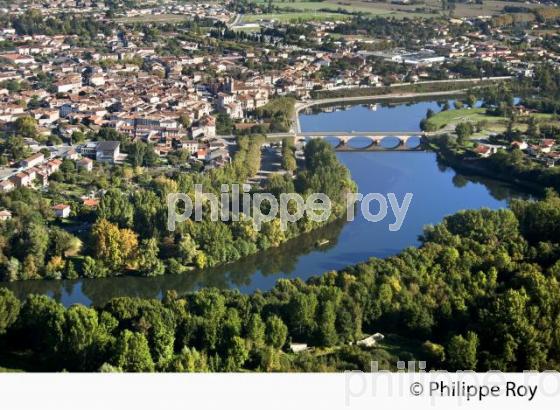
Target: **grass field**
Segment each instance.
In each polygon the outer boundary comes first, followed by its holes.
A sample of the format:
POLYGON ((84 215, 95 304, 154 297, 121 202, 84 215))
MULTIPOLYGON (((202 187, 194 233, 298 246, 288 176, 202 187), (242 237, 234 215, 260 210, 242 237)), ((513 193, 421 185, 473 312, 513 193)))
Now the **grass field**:
POLYGON ((130 23, 175 23, 184 21, 191 18, 187 15, 166 14, 156 15, 147 15, 128 17, 115 18, 115 22, 130 23))
MULTIPOLYGON (((315 20, 325 20, 324 15, 328 15, 332 9, 333 14, 341 9, 353 13, 363 13, 372 16, 381 16, 401 18, 406 17, 423 17, 434 16, 434 14, 419 12, 415 11, 415 7, 404 8, 386 3, 382 3, 351 0, 328 0, 317 2, 309 2, 301 1, 291 2, 274 0, 272 5, 281 8, 298 10, 297 15, 301 12, 314 13, 316 14, 315 20)), ((307 13, 304 18, 310 20, 312 19, 307 13)), ((265 0, 258 1, 263 4, 268 4, 265 0)), ((252 19, 252 15, 247 17, 252 19)), ((245 21, 255 21, 253 20, 244 20, 245 21)))
POLYGON ((299 21, 332 21, 337 20, 342 21, 350 18, 351 16, 339 13, 319 12, 311 12, 301 11, 303 12, 286 13, 268 14, 248 15, 244 15, 242 19, 242 23, 258 22, 264 20, 270 21, 272 20, 284 23, 299 21))
MULTIPOLYGON (((403 5, 391 4, 391 2, 356 0, 329 0, 310 2, 301 1, 291 2, 283 0, 273 0, 273 4, 278 7, 295 9, 301 11, 314 11, 321 14, 318 10, 325 9, 335 11, 339 9, 343 9, 349 12, 359 12, 367 14, 371 16, 390 16, 398 18, 409 17, 431 17, 442 15, 441 0, 425 0, 421 4, 403 5)), ((457 3, 452 15, 454 17, 470 17, 496 15, 503 13, 504 7, 508 5, 521 5, 529 9, 543 7, 536 4, 514 3, 506 1, 501 1, 485 0, 481 5, 475 4, 457 3)), ((268 0, 258 0, 257 3, 267 4, 268 0)), ((523 18, 523 13, 516 13, 516 16, 523 18)))
MULTIPOLYGON (((505 117, 487 115, 484 108, 476 108, 474 109, 464 108, 462 109, 454 109, 440 112, 431 117, 428 122, 433 125, 438 129, 444 128, 453 129, 455 125, 461 122, 470 122, 474 123, 485 122, 484 131, 500 133, 505 131, 509 120, 505 117)), ((530 115, 536 118, 540 124, 551 124, 558 125, 558 121, 555 121, 552 114, 537 113, 530 115)), ((515 122, 514 128, 524 132, 527 128, 526 122, 515 122)), ((475 133, 475 137, 480 135, 475 133)))
POLYGON ((507 121, 506 117, 492 117, 485 114, 485 108, 475 108, 473 109, 465 108, 463 109, 453 109, 440 112, 429 118, 428 122, 433 125, 438 129, 440 129, 448 125, 453 125, 463 121, 476 122, 483 121, 496 122, 507 121))

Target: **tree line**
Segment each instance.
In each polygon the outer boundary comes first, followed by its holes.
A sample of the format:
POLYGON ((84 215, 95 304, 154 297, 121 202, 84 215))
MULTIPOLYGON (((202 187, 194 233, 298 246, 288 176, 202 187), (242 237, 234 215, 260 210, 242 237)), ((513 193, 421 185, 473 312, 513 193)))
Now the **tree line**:
POLYGON ((401 334, 417 346, 419 352, 399 358, 426 360, 432 369, 485 371, 491 369, 510 371, 558 369, 560 362, 560 307, 557 302, 560 296, 558 278, 560 274, 560 197, 550 191, 543 201, 513 200, 510 209, 462 211, 447 217, 439 224, 425 228, 419 248, 410 248, 391 258, 378 259, 302 281, 282 279, 268 292, 243 295, 236 291, 203 290, 182 296, 170 291, 161 301, 126 297, 113 299, 103 306, 91 307, 76 305, 66 308, 47 296, 30 295, 21 303, 9 290, 0 290, 0 338, 4 352, 30 351, 35 368, 44 370, 103 371, 237 371, 242 369, 258 371, 312 371, 366 369, 370 360, 383 357, 383 347, 365 348, 354 343, 365 335, 377 332, 401 334), (289 354, 289 345, 296 342, 323 349, 299 354, 289 354))

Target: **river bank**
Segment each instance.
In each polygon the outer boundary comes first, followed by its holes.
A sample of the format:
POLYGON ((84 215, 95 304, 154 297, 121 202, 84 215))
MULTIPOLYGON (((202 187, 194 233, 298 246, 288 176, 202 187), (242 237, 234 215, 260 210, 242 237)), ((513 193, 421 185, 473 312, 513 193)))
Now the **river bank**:
POLYGON ((523 190, 539 196, 543 196, 547 186, 536 183, 535 180, 524 179, 515 177, 513 179, 511 173, 503 172, 499 172, 486 160, 489 158, 479 158, 467 157, 458 153, 441 141, 437 141, 441 137, 437 137, 432 139, 426 144, 428 148, 436 153, 439 160, 444 164, 451 167, 457 171, 466 174, 488 178, 503 182, 517 187, 523 190))
MULTIPOLYGON (((414 195, 402 228, 396 232, 389 231, 388 225, 394 222, 394 217, 376 223, 366 220, 359 212, 353 221, 339 220, 308 235, 299 236, 279 246, 249 256, 231 264, 180 274, 146 278, 134 276, 56 281, 22 281, 0 284, 12 290, 20 299, 29 294, 48 294, 68 306, 75 303, 101 305, 113 297, 128 296, 162 298, 168 290, 176 290, 180 295, 206 287, 236 290, 244 294, 269 290, 282 278, 306 280, 322 273, 341 269, 366 261, 370 258, 387 258, 398 254, 408 247, 416 247, 425 226, 439 223, 444 217, 463 209, 499 209, 507 207, 509 199, 527 196, 524 190, 519 190, 499 181, 475 177, 442 165, 437 159, 436 153, 422 151, 404 152, 386 150, 382 152, 340 152, 336 154, 340 162, 350 170, 351 178, 357 183, 359 192, 365 195, 369 193, 394 193, 400 202, 408 192, 414 195), (330 241, 325 246, 316 246, 326 239, 330 241)), ((437 100, 376 107, 358 105, 348 109, 317 114, 301 114, 304 131, 372 130, 419 131, 419 123, 429 108, 435 110, 439 107, 437 100)))

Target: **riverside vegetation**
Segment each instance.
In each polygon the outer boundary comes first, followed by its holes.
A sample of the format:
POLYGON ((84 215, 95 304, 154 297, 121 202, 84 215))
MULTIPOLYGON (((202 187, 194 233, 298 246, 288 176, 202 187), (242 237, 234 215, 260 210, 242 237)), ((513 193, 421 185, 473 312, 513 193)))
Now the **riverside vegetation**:
MULTIPOLYGON (((76 214, 73 219, 92 228, 85 233, 73 235, 64 223, 53 218, 50 204, 59 198, 57 186, 51 187, 52 197, 44 197, 39 191, 23 188, 2 196, 0 205, 15 211, 13 218, 0 224, 0 278, 8 281, 46 278, 53 279, 97 278, 125 274, 152 276, 168 273, 179 274, 191 269, 201 269, 233 261, 267 248, 274 247, 304 232, 308 232, 322 225, 305 217, 294 223, 290 223, 285 231, 281 229, 279 218, 265 223, 260 231, 256 231, 250 218, 228 223, 210 221, 210 217, 204 216, 201 222, 186 221, 173 232, 165 230, 167 217, 166 198, 168 193, 181 192, 194 195, 194 184, 202 184, 204 191, 219 195, 221 184, 243 184, 260 169, 262 137, 238 137, 238 150, 231 165, 203 174, 196 172, 176 172, 171 175, 153 174, 126 166, 99 170, 101 174, 94 178, 75 173, 73 169, 65 170, 69 160, 54 177, 65 191, 81 186, 107 189, 95 211, 75 204, 76 214)), ((339 163, 332 148, 325 141, 313 141, 305 146, 306 166, 292 175, 296 168, 294 153, 286 139, 283 163, 289 172, 284 175, 273 175, 267 182, 266 190, 278 196, 283 193, 298 192, 305 198, 311 193, 322 192, 329 196, 333 205, 330 222, 342 216, 346 210, 345 194, 356 189, 347 169, 339 163)), ((132 157, 142 164, 144 145, 129 147, 132 157)), ((206 204, 203 212, 210 213, 210 207, 206 204)))
POLYGON ((207 289, 180 296, 171 291, 162 299, 115 298, 103 306, 91 307, 76 305, 66 308, 47 296, 30 295, 22 303, 8 290, 0 289, 0 366, 27 370, 120 371, 330 371, 354 369, 368 370, 370 360, 378 360, 382 367, 390 368, 396 358, 427 360, 430 368, 516 371, 560 369, 560 284, 560 197, 551 191, 543 201, 514 200, 510 209, 463 211, 444 219, 442 223, 426 228, 421 238, 422 245, 387 259, 376 259, 336 272, 330 272, 307 281, 282 279, 270 292, 245 295, 238 292, 207 289), (406 341, 397 348, 382 343, 370 349, 352 344, 364 335, 378 331, 397 334, 406 341), (290 341, 306 343, 314 349, 300 354, 288 353, 290 341))

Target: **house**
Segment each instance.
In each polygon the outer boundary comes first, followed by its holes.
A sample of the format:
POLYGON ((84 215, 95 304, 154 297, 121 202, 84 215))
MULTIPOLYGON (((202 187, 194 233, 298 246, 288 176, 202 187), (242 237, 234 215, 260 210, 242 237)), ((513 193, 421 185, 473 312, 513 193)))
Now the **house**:
POLYGON ((369 347, 373 347, 377 342, 382 340, 384 339, 384 335, 380 333, 376 333, 374 334, 369 336, 356 342, 357 345, 360 346, 369 347))
POLYGON ((0 57, 9 61, 13 64, 19 65, 22 64, 31 64, 35 62, 34 58, 30 56, 27 56, 15 53, 7 53, 9 54, 4 54, 0 55, 0 57))
POLYGON ((44 154, 40 153, 37 153, 21 161, 21 167, 26 168, 30 168, 38 165, 42 163, 45 159, 44 154))
POLYGON ((93 168, 93 160, 92 160, 89 158, 82 158, 76 162, 78 169, 83 169, 89 172, 91 172, 93 168))
POLYGON ((197 149, 196 155, 197 159, 201 160, 205 160, 207 156, 208 152, 207 148, 201 147, 197 149))
POLYGON ((56 88, 58 93, 65 93, 74 91, 79 90, 82 86, 82 81, 80 76, 69 76, 60 80, 56 84, 56 88))
POLYGON ((61 165, 62 165, 62 161, 59 159, 55 158, 47 162, 46 167, 46 168, 48 175, 50 175, 58 171, 59 170, 61 165))
POLYGON ((70 213, 71 210, 70 205, 64 204, 58 204, 53 207, 56 217, 62 218, 66 218, 69 217, 70 213))
POLYGON ((496 150, 492 147, 485 145, 479 145, 473 150, 479 157, 486 158, 490 156, 496 152, 496 150))
POLYGON ((29 174, 25 172, 20 172, 11 178, 14 185, 19 188, 24 187, 29 187, 31 184, 33 180, 32 176, 33 174, 33 178, 35 176, 34 172, 32 175, 29 174))
POLYGON ((540 147, 541 152, 546 153, 550 153, 552 149, 555 145, 555 140, 553 139, 542 139, 539 145, 540 147))
POLYGON ((9 192, 15 189, 15 184, 10 180, 5 180, 0 182, 0 192, 9 192))
POLYGON ((12 217, 12 213, 8 210, 3 209, 5 210, 0 210, 0 221, 6 221, 11 219, 12 217))
POLYGON ((98 143, 94 142, 90 142, 86 144, 81 146, 80 145, 79 151, 82 155, 91 157, 95 157, 96 155, 96 151, 98 143))
POLYGON ((95 208, 98 206, 99 202, 99 200, 94 198, 84 198, 82 204, 83 206, 89 208, 95 208))
POLYGON ((192 127, 192 134, 193 138, 203 137, 208 138, 216 138, 216 122, 215 118, 211 116, 206 115, 200 119, 197 125, 192 127))
POLYGON ((102 162, 115 163, 120 155, 120 142, 116 141, 102 141, 97 144, 96 149, 96 161, 102 162))
POLYGON ((36 172, 36 176, 37 184, 38 184, 43 187, 47 187, 49 185, 48 181, 48 177, 49 175, 48 171, 44 170, 45 171, 38 171, 36 172))
POLYGON ((291 343, 290 346, 290 350, 294 353, 299 353, 308 350, 308 345, 304 343, 291 343))
POLYGON ((197 152, 199 147, 199 143, 195 141, 186 141, 182 143, 182 148, 188 152, 192 155, 196 153, 197 152))
POLYGON ((526 141, 513 141, 511 144, 511 148, 514 148, 522 150, 526 150, 529 146, 526 141))

